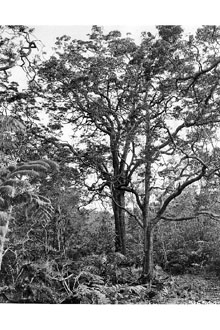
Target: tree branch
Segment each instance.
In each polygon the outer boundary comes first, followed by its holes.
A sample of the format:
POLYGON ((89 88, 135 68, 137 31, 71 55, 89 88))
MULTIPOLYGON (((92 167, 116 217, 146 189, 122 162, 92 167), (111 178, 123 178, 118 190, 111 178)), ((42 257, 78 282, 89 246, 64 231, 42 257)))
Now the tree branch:
POLYGON ((184 217, 175 218, 163 216, 160 217, 160 219, 162 219, 166 221, 180 222, 183 221, 191 220, 197 218, 201 215, 206 215, 216 220, 220 220, 220 214, 216 214, 209 211, 200 211, 193 215, 184 217))
POLYGON ((195 177, 186 181, 182 184, 180 184, 176 191, 171 194, 171 195, 167 197, 159 211, 158 210, 156 217, 154 218, 161 218, 162 215, 165 211, 170 202, 175 198, 180 195, 185 188, 195 182, 200 180, 205 174, 207 168, 204 164, 202 168, 200 175, 199 173, 196 177, 195 177))
POLYGON ((109 195, 109 197, 113 200, 116 205, 126 212, 132 217, 134 218, 141 228, 143 228, 143 226, 142 222, 138 219, 136 215, 135 215, 125 208, 118 204, 115 200, 113 196, 113 194, 109 195))

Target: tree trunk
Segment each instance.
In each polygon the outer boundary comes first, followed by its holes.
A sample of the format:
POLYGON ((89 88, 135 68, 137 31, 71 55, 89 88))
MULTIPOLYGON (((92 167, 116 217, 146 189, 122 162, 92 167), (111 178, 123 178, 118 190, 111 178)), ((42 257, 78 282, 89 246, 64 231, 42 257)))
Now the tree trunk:
POLYGON ((125 255, 126 253, 125 231, 125 213, 123 208, 125 207, 125 192, 120 190, 114 189, 113 192, 113 198, 112 203, 114 215, 115 223, 115 251, 121 253, 125 255))
POLYGON ((4 250, 4 245, 6 240, 6 236, 8 231, 9 221, 11 217, 12 207, 10 207, 8 211, 9 212, 1 211, 0 214, 0 271, 1 269, 2 261, 4 250))
POLYGON ((143 282, 148 282, 152 280, 153 276, 153 269, 154 265, 153 258, 153 234, 154 228, 151 226, 149 225, 144 228, 144 249, 143 268, 143 282))
POLYGON ((145 127, 146 140, 145 145, 145 167, 144 190, 144 196, 142 210, 143 219, 144 239, 143 243, 144 247, 143 270, 142 278, 144 283, 150 281, 153 276, 153 227, 151 223, 150 216, 149 208, 150 200, 150 191, 151 169, 152 158, 151 141, 150 118, 150 113, 148 108, 146 108, 145 127))

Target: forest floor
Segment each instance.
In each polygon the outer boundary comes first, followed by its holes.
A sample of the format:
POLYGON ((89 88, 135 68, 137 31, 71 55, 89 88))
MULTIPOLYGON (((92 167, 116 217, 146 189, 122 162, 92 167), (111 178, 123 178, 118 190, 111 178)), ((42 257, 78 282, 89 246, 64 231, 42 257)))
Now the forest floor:
POLYGON ((156 304, 220 304, 220 277, 213 273, 208 273, 204 274, 187 274, 181 275, 171 276, 168 281, 164 283, 163 289, 159 291, 151 301, 151 303, 156 304))
POLYGON ((14 286, 3 285, 0 289, 0 303, 41 303, 76 304, 220 304, 220 277, 219 272, 211 272, 203 269, 199 271, 194 269, 189 273, 178 275, 171 275, 163 271, 161 267, 157 267, 155 271, 155 278, 152 283, 142 284, 136 278, 135 282, 127 282, 115 284, 109 283, 105 283, 104 278, 84 271, 74 278, 74 285, 77 284, 72 293, 67 295, 63 290, 60 281, 54 283, 49 280, 45 282, 45 277, 34 276, 33 281, 26 281, 22 280, 22 284, 14 286))

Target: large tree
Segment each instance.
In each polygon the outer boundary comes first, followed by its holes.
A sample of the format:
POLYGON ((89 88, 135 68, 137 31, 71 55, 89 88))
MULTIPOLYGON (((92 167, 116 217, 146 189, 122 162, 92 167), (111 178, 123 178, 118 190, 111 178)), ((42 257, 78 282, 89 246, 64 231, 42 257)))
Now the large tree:
POLYGON ((157 26, 157 36, 143 32, 141 45, 136 45, 130 37, 122 38, 120 32, 114 30, 105 36, 101 28, 94 26, 88 41, 72 40, 66 36, 56 39, 57 53, 43 64, 39 70, 38 82, 42 87, 36 91, 43 99, 44 108, 50 115, 53 127, 59 129, 67 123, 72 125, 74 142, 63 144, 63 148, 69 148, 82 169, 93 175, 94 181, 90 186, 90 191, 95 191, 99 196, 106 195, 110 196, 115 220, 116 242, 116 250, 125 253, 125 212, 132 214, 130 206, 126 202, 126 193, 133 195, 141 216, 133 215, 144 231, 144 278, 151 279, 153 269, 153 229, 162 220, 186 220, 197 216, 199 212, 181 217, 170 215, 169 208, 177 197, 192 184, 219 174, 218 163, 219 152, 216 143, 216 132, 220 118, 219 101, 219 28, 215 26, 205 26, 197 30, 196 35, 184 36, 181 26, 157 26))

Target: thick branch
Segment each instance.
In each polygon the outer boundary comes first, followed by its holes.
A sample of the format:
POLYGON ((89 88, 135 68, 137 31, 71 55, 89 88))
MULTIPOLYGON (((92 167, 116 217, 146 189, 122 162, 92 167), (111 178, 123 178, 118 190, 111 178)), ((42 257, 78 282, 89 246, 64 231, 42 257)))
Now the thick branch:
POLYGON ((196 214, 191 216, 186 217, 174 218, 163 216, 159 217, 162 219, 166 221, 170 221, 177 222, 185 221, 194 219, 199 216, 196 214))
POLYGON ((193 215, 184 217, 175 218, 171 217, 161 216, 160 218, 166 221, 180 222, 183 221, 191 220, 197 218, 201 215, 206 215, 216 220, 220 220, 220 214, 216 214, 209 211, 200 211, 193 215))
POLYGON ((177 81, 180 80, 185 81, 191 79, 195 80, 194 81, 194 82, 202 75, 210 71, 214 68, 220 63, 220 59, 217 59, 214 63, 207 68, 206 69, 202 69, 194 74, 195 75, 190 75, 186 77, 181 77, 177 79, 177 81))

